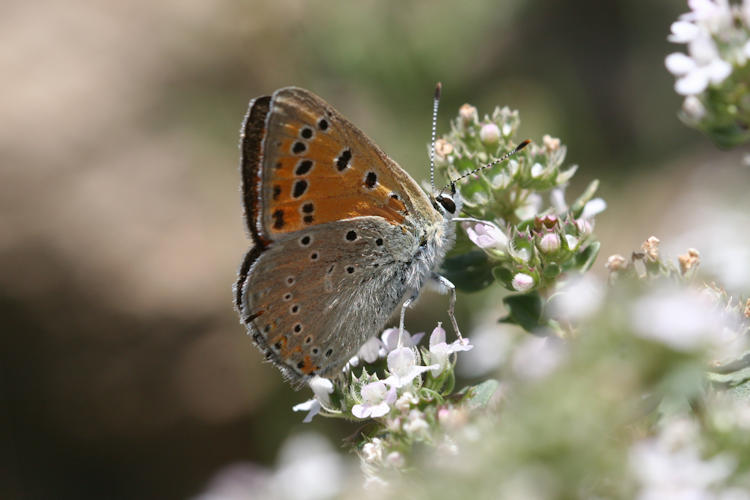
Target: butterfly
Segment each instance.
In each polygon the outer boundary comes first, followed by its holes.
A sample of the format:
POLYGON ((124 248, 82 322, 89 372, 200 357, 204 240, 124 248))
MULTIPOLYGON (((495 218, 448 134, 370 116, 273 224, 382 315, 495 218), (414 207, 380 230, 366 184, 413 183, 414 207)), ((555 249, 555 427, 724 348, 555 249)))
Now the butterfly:
MULTIPOLYGON (((246 225, 253 243, 242 262, 234 290, 236 309, 256 345, 296 388, 315 375, 333 379, 367 340, 380 332, 392 314, 401 306, 401 330, 405 311, 428 280, 436 280, 451 291, 449 315, 456 333, 461 336, 453 313, 455 286, 435 271, 454 242, 454 218, 462 204, 452 183, 450 193, 427 194, 409 175, 362 132, 318 96, 301 88, 287 87, 251 100, 241 133, 241 160, 242 194, 246 225)), ((433 115, 437 112, 438 86, 433 115)))

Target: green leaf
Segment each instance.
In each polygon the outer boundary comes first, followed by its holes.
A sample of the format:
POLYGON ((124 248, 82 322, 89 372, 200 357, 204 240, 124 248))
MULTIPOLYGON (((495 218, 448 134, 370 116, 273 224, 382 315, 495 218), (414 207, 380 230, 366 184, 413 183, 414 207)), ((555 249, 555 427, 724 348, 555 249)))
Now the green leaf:
POLYGON ((489 379, 475 386, 469 388, 467 392, 467 397, 466 401, 467 405, 470 409, 476 409, 486 407, 492 397, 499 387, 499 382, 493 379, 489 379))
POLYGON ((559 265, 555 263, 550 263, 545 266, 543 272, 543 277, 548 280, 551 280, 557 277, 562 271, 559 265))
POLYGON ((581 273, 588 271, 592 266, 598 255, 600 248, 600 241, 594 241, 586 247, 583 251, 576 255, 576 263, 581 273))
POLYGON ((493 283, 492 264, 486 254, 481 250, 473 250, 463 254, 450 256, 445 259, 442 266, 442 274, 454 284, 460 290, 469 292, 482 290, 493 283))
POLYGON ((513 274, 510 270, 505 267, 501 266, 497 266, 492 269, 492 274, 496 281, 504 285, 507 289, 512 289, 512 282, 513 274))
POLYGON ((539 326, 542 315, 542 300, 539 294, 535 291, 525 294, 511 295, 504 298, 503 302, 509 310, 509 316, 500 321, 510 323, 514 323, 520 326, 530 333, 535 333, 539 326))

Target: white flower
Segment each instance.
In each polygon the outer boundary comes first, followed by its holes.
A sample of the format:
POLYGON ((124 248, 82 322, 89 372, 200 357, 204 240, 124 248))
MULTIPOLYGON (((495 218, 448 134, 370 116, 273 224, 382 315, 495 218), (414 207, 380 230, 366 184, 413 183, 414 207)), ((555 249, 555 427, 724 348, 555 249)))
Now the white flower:
POLYGON ((415 378, 421 374, 436 367, 438 365, 428 366, 418 366, 416 353, 412 348, 402 347, 394 350, 389 353, 387 359, 387 364, 390 375, 385 381, 394 388, 400 388, 410 383, 415 378))
POLYGON ((512 284, 513 288, 517 291, 524 292, 529 290, 534 287, 535 282, 533 277, 527 274, 523 273, 517 273, 512 280, 512 284))
POLYGON ((701 30, 697 25, 687 21, 678 21, 671 24, 671 30, 672 34, 668 37, 668 41, 675 43, 688 43, 698 36, 701 30))
POLYGON ((578 278, 570 280, 559 293, 554 294, 549 303, 550 310, 553 316, 564 318, 570 321, 579 321, 588 317, 595 313, 603 301, 605 290, 604 284, 597 278, 588 273, 578 278))
POLYGON ((298 404, 293 407, 293 411, 309 411, 302 423, 309 423, 315 415, 317 415, 322 407, 330 406, 330 399, 329 395, 334 391, 333 383, 328 379, 316 376, 310 380, 309 385, 313 392, 315 397, 302 403, 298 404))
MULTIPOLYGON (((399 328, 389 328, 384 330, 381 336, 382 343, 384 350, 383 356, 384 355, 399 347, 399 328)), ((416 346, 424 335, 424 332, 419 332, 411 336, 407 330, 403 330, 402 343, 402 347, 412 347, 416 346)))
POLYGON ((690 351, 703 347, 708 347, 721 341, 723 337, 721 333, 723 324, 721 317, 707 298, 694 291, 688 290, 673 290, 665 289, 652 292, 636 301, 631 310, 631 322, 635 334, 641 337, 661 342, 673 349, 681 351, 690 351))
POLYGON ((431 370, 432 375, 436 377, 448 367, 450 355, 456 352, 463 351, 467 351, 473 349, 473 345, 471 345, 468 338, 459 339, 450 344, 445 343, 446 333, 439 322, 437 326, 432 332, 429 341, 430 362, 435 366, 431 370))
POLYGON ((403 428, 407 433, 414 434, 429 430, 429 426, 423 415, 421 411, 415 409, 410 411, 408 421, 404 424, 403 428))
POLYGON ((514 213, 521 220, 528 220, 533 218, 540 210, 542 206, 543 200, 540 194, 534 192, 527 195, 525 202, 516 209, 514 213))
POLYGON ((468 104, 463 104, 459 110, 459 114, 464 124, 475 123, 478 119, 478 113, 477 108, 468 104))
POLYGON ((691 96, 687 96, 683 102, 682 108, 686 115, 692 120, 696 121, 700 121, 706 114, 706 110, 700 99, 693 95, 689 95, 691 96))
POLYGON ((347 364, 344 369, 345 370, 351 367, 355 367, 359 365, 360 361, 359 357, 356 355, 352 357, 351 357, 347 363, 347 364))
POLYGON ((668 55, 665 60, 665 65, 670 72, 678 76, 682 76, 695 69, 696 65, 695 61, 684 53, 676 52, 668 55))
POLYGON ((512 132, 512 127, 509 123, 505 123, 502 127, 502 132, 503 136, 509 136, 512 132))
POLYGON ((574 221, 579 232, 581 236, 586 236, 591 234, 593 230, 592 221, 588 219, 579 218, 574 221))
POLYGON ((516 349, 513 354, 512 363, 513 370, 520 378, 536 380, 545 377, 554 371, 560 364, 564 358, 565 353, 563 345, 560 343, 551 341, 545 338, 531 336, 527 336, 516 349))
POLYGON ((586 203, 581 214, 580 219, 590 220, 600 213, 606 210, 607 206, 606 202, 601 198, 594 198, 586 203))
POLYGON ((545 234, 539 241, 539 246, 540 250, 544 253, 551 253, 556 251, 560 248, 561 242, 560 237, 556 233, 553 232, 545 234))
POLYGON ((494 315, 490 318, 485 319, 470 332, 472 343, 476 348, 462 356, 462 362, 457 365, 457 372, 463 376, 472 378, 484 375, 495 370, 505 362, 510 350, 512 335, 512 327, 504 324, 498 325, 494 315))
POLYGON ((579 242, 578 238, 575 237, 571 235, 565 235, 566 242, 569 249, 574 251, 577 247, 579 242))
POLYGON ((561 215, 567 212, 568 208, 565 198, 565 192, 564 188, 554 188, 550 194, 550 202, 555 211, 556 215, 561 215))
POLYGON ((411 408, 411 406, 416 405, 420 400, 411 392, 407 391, 402 394, 397 400, 394 406, 397 410, 401 411, 405 411, 411 408))
POLYGON ((443 426, 450 429, 456 429, 462 426, 467 422, 468 418, 466 411, 450 407, 444 407, 439 409, 437 415, 439 423, 443 426))
POLYGON ((381 343, 377 337, 371 337, 367 342, 361 346, 357 354, 360 359, 367 363, 372 363, 378 359, 380 353, 381 347, 381 343))
POLYGON ((496 124, 492 123, 489 123, 482 126, 480 130, 480 139, 483 143, 488 145, 495 144, 499 141, 500 137, 500 130, 496 124))
POLYGON ((358 418, 376 418, 386 415, 390 410, 390 405, 395 401, 396 395, 395 387, 388 388, 384 382, 377 381, 364 385, 361 390, 362 403, 354 405, 352 409, 352 414, 358 418))
POLYGON ((541 176, 544 171, 544 167, 539 163, 535 163, 531 168, 530 173, 532 177, 532 178, 536 178, 540 176, 541 176))
POLYGON ((688 4, 692 11, 683 15, 681 19, 694 22, 697 25, 712 34, 719 34, 723 30, 730 27, 732 23, 732 15, 731 10, 726 0, 688 0, 688 4))
POLYGON ((684 499, 722 498, 716 493, 716 486, 729 477, 735 467, 735 460, 727 455, 718 455, 708 459, 703 459, 697 444, 700 437, 695 425, 685 419, 678 419, 674 422, 669 423, 658 437, 640 441, 631 447, 629 455, 630 467, 641 487, 638 499, 684 499))
POLYGON ((369 442, 365 443, 362 449, 362 454, 364 461, 370 463, 374 463, 382 461, 383 455, 383 451, 382 440, 376 437, 369 442))
POLYGON ((717 47, 710 35, 704 34, 691 40, 688 47, 690 56, 680 53, 674 53, 667 56, 665 63, 668 70, 678 78, 675 84, 675 91, 686 96, 699 94, 705 90, 709 84, 718 84, 724 81, 732 72, 732 66, 720 57, 717 47))
POLYGON ((405 460, 402 454, 396 451, 393 451, 387 455, 386 460, 387 464, 395 468, 402 468, 405 464, 405 460))
POLYGON ((326 438, 320 435, 311 433, 295 434, 285 442, 279 453, 277 471, 274 475, 272 492, 280 498, 293 498, 297 500, 321 500, 338 497, 345 483, 346 471, 346 465, 342 457, 330 444, 326 438))
POLYGON ((504 250, 507 248, 508 238, 498 226, 491 222, 474 223, 474 224, 466 222, 462 224, 470 240, 481 248, 492 248, 500 250, 504 250))

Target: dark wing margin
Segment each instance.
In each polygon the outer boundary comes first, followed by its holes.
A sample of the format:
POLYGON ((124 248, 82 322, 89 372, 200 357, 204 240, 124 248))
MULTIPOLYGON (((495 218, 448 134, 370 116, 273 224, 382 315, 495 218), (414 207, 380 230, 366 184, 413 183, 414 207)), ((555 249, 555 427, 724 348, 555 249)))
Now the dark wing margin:
POLYGON ((235 309, 240 313, 241 321, 246 324, 249 320, 243 308, 243 284, 253 263, 265 249, 270 242, 257 230, 256 223, 259 217, 260 203, 259 191, 261 187, 261 172, 263 141, 266 130, 266 119, 270 109, 271 96, 262 96, 250 101, 248 111, 243 121, 240 146, 241 152, 241 160, 240 164, 241 178, 242 201, 246 225, 254 244, 246 254, 238 271, 238 279, 233 288, 235 309))
POLYGON ((255 245, 264 248, 271 242, 261 233, 262 229, 259 225, 261 205, 260 192, 262 185, 261 168, 263 160, 263 143, 266 132, 266 123, 271 101, 271 96, 262 96, 251 101, 242 128, 241 153, 241 166, 243 207, 247 226, 255 245))

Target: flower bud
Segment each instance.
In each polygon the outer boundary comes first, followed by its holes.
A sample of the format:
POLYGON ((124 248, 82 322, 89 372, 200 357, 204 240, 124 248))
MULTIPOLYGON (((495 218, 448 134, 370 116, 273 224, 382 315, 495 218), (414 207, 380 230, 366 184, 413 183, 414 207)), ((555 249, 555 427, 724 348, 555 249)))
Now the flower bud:
POLYGON ((465 104, 460 107, 459 111, 459 115, 463 124, 468 125, 474 123, 478 120, 478 115, 477 108, 469 104, 465 104))
POLYGON ((686 116, 691 120, 695 122, 702 120, 706 113, 706 110, 700 99, 693 95, 689 95, 691 96, 687 96, 683 102, 682 108, 686 116))
POLYGON ((492 123, 489 123, 482 126, 480 130, 480 140, 486 145, 492 145, 497 144, 500 138, 500 130, 496 124, 492 123))
POLYGON ((545 134, 542 139, 544 146, 548 152, 553 152, 560 148, 561 142, 559 138, 554 138, 549 135, 545 134))
POLYGON ((441 138, 436 140, 435 145, 435 151, 438 156, 444 158, 451 154, 453 151, 453 146, 449 142, 441 138))
POLYGON ((535 283, 533 277, 527 274, 523 273, 517 273, 512 280, 512 285, 515 290, 521 292, 525 292, 533 288, 535 283))
POLYGON ((539 246, 540 250, 544 253, 552 253, 556 251, 560 248, 561 242, 560 238, 557 233, 552 232, 544 235, 539 242, 539 246))
POLYGON ((612 254, 614 255, 609 256, 607 260, 606 267, 610 272, 614 272, 622 270, 627 267, 627 261, 622 255, 616 254, 612 254))

